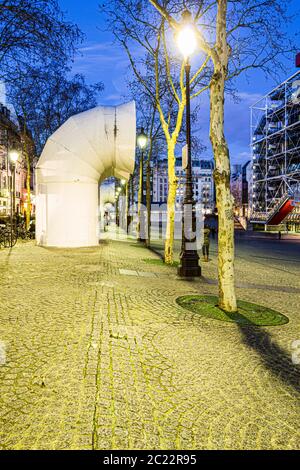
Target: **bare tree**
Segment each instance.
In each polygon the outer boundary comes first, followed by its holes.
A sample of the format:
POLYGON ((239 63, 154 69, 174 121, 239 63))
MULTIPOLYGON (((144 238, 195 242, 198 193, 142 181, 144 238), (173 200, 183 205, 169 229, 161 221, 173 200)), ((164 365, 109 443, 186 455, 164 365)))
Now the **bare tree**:
MULTIPOLYGON (((253 68, 258 68, 273 76, 282 70, 283 64, 282 60, 289 51, 293 50, 293 46, 283 27, 290 19, 287 15, 287 7, 288 1, 276 0, 202 0, 194 3, 193 11, 195 24, 198 25, 197 32, 199 49, 209 57, 213 65, 213 73, 210 84, 210 137, 214 153, 215 163, 215 172, 214 172, 219 220, 219 259, 218 266, 219 288, 219 307, 228 312, 235 312, 237 308, 234 280, 234 233, 233 198, 230 191, 230 163, 229 150, 224 131, 225 90, 226 82, 253 68)), ((176 13, 169 9, 165 2, 148 0, 161 14, 176 31, 180 28, 176 13)), ((183 11, 186 7, 186 1, 173 1, 172 6, 176 5, 177 11, 183 11)))
MULTIPOLYGON (((152 167, 167 156, 167 146, 165 136, 157 108, 156 102, 140 82, 134 76, 128 85, 130 91, 129 98, 136 100, 138 128, 144 127, 149 140, 149 144, 146 153, 146 195, 147 217, 147 235, 146 244, 148 248, 151 244, 151 181, 152 167)), ((204 148, 197 136, 193 136, 193 152, 198 155, 204 151, 204 148)), ((183 123, 180 134, 177 140, 177 144, 185 144, 185 123, 183 123)), ((196 105, 191 114, 192 122, 195 122, 197 118, 198 107, 196 105)), ((138 191, 138 206, 140 209, 142 202, 142 195, 138 191)), ((147 83, 149 84, 153 78, 150 73, 147 73, 147 83)), ((170 103, 170 109, 172 109, 172 103, 170 103)), ((138 237, 139 235, 139 227, 138 228, 138 237)), ((166 93, 169 92, 166 88, 166 93)))
POLYGON ((30 177, 34 156, 40 154, 48 137, 52 134, 71 116, 89 109, 97 105, 97 94, 103 90, 103 84, 99 83, 93 86, 87 86, 83 76, 77 75, 70 79, 66 78, 68 70, 52 66, 46 68, 32 67, 26 67, 26 73, 21 73, 18 81, 8 86, 8 93, 10 100, 13 104, 19 117, 23 151, 25 159, 27 172, 27 199, 26 224, 29 228, 31 209, 31 193, 30 189, 31 183, 30 177), (32 141, 36 144, 33 152, 32 141))
POLYGON ((26 118, 27 127, 31 129, 36 145, 38 154, 40 154, 45 144, 48 137, 52 134, 71 116, 87 110, 97 105, 97 96, 104 88, 101 82, 91 85, 87 85, 83 76, 79 74, 67 78, 70 71, 68 68, 51 65, 47 67, 41 67, 31 66, 20 72, 19 80, 11 84, 8 84, 8 94, 10 99, 14 105, 18 114, 26 118))
MULTIPOLYGON (((117 40, 127 52, 133 73, 156 107, 164 134, 167 148, 168 164, 168 179, 167 226, 165 248, 165 262, 169 264, 173 263, 174 228, 175 224, 175 207, 177 184, 177 179, 175 171, 175 149, 182 130, 183 120, 186 104, 186 90, 184 82, 184 61, 177 58, 172 50, 172 46, 167 39, 170 29, 165 19, 156 14, 150 6, 138 0, 127 1, 123 0, 106 1, 103 9, 108 16, 108 26, 113 32, 117 40)), ((200 63, 198 63, 191 79, 192 97, 194 99, 207 89, 208 75, 207 65, 208 59, 205 54, 200 63)), ((171 2, 166 1, 166 6, 171 2)))
POLYGON ((66 63, 75 51, 78 42, 82 36, 77 26, 67 22, 56 0, 0 0, 0 77, 6 81, 17 78, 16 69, 23 71, 19 67, 34 63, 44 65, 51 62, 62 63, 66 63))
MULTIPOLYGON (((146 193, 147 225, 146 244, 149 247, 151 243, 151 174, 152 170, 151 166, 153 162, 159 158, 159 154, 163 155, 165 144, 165 139, 158 113, 156 103, 136 77, 133 77, 128 84, 130 98, 136 100, 137 114, 138 128, 144 128, 145 131, 148 137, 148 145, 146 151, 146 193)), ((139 216, 142 203, 142 195, 140 191, 138 193, 138 200, 139 216)), ((140 235, 139 231, 142 225, 138 224, 138 238, 140 235)))

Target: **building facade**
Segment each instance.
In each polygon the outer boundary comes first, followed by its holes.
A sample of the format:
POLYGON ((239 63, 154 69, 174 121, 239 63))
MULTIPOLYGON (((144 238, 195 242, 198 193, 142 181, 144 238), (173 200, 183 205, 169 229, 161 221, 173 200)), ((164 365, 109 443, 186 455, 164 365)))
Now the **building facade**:
MULTIPOLYGON (((11 105, 6 103, 5 88, 2 82, 0 89, 0 217, 5 218, 10 215, 13 202, 14 200, 15 206, 13 212, 23 214, 27 207, 27 187, 26 183, 27 175, 27 167, 26 162, 22 155, 22 149, 25 137, 28 140, 27 145, 32 143, 32 139, 29 132, 26 133, 26 137, 21 133, 19 123, 11 105), (9 152, 12 150, 17 150, 20 156, 14 171, 9 159, 9 152), (13 186, 13 180, 15 180, 15 197, 12 196, 13 186)), ((31 171, 31 208, 33 214, 35 212, 34 179, 34 169, 32 166, 31 171)))
POLYGON ((252 163, 249 159, 244 165, 233 165, 231 175, 231 191, 234 198, 234 206, 235 216, 249 221, 250 215, 250 202, 252 198, 252 163))
MULTIPOLYGON (((202 204, 204 212, 208 214, 214 213, 215 205, 215 196, 213 176, 214 165, 212 160, 198 159, 194 159, 192 164, 193 170, 193 187, 194 199, 196 203, 202 204)), ((153 168, 152 177, 152 199, 154 203, 162 204, 167 203, 168 189, 167 159, 159 161, 153 168)), ((183 204, 185 188, 185 170, 182 169, 182 159, 177 157, 175 170, 178 181, 178 185, 176 199, 177 208, 180 208, 183 204)))
POLYGON ((276 88, 251 107, 252 160, 253 172, 253 192, 251 202, 251 219, 253 223, 271 227, 289 223, 290 218, 296 230, 297 223, 300 231, 300 219, 297 215, 300 186, 300 71, 276 87, 276 88))

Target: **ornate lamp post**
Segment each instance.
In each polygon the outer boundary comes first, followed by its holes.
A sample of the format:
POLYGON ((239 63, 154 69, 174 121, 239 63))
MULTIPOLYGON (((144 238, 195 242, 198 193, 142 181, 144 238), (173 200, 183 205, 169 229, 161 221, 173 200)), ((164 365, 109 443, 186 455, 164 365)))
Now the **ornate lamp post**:
POLYGON ((199 265, 199 256, 195 248, 196 242, 196 223, 195 204, 193 194, 192 167, 191 144, 190 91, 190 57, 194 52, 197 46, 197 41, 192 21, 192 15, 187 9, 182 16, 182 27, 178 34, 177 39, 179 48, 184 57, 185 61, 186 95, 186 131, 187 153, 186 181, 185 184, 185 194, 183 208, 182 227, 182 245, 180 257, 180 265, 178 269, 178 275, 182 277, 192 278, 201 276, 201 269, 199 265), (188 249, 188 244, 194 244, 194 249, 188 249), (189 225, 186 226, 187 221, 189 225))
POLYGON ((121 214, 120 212, 119 215, 119 225, 122 229, 126 228, 127 222, 127 185, 126 180, 122 179, 121 181, 120 179, 120 188, 119 199, 121 196, 121 207, 119 208, 119 212, 121 208, 121 214))
POLYGON ((121 187, 119 185, 116 189, 115 197, 116 203, 116 224, 119 228, 120 226, 120 215, 119 200, 121 191, 121 187))
POLYGON ((144 128, 141 128, 141 131, 137 138, 137 142, 139 147, 141 151, 140 162, 139 185, 138 218, 138 241, 145 242, 145 212, 144 208, 145 204, 144 195, 144 152, 148 142, 148 138, 144 131, 144 128))
POLYGON ((11 170, 11 175, 10 194, 11 198, 10 205, 10 238, 11 246, 15 245, 14 244, 13 227, 15 225, 16 199, 16 164, 19 158, 19 153, 15 150, 11 150, 9 153, 10 166, 11 170))

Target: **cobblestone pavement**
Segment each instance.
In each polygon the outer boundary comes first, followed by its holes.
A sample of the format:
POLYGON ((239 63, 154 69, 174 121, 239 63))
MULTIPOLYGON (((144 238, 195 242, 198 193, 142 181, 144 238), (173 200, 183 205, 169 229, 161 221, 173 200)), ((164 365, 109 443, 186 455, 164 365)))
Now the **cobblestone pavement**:
MULTIPOLYGON (((270 266, 252 258, 238 259, 237 276, 239 282, 261 284, 274 288, 238 288, 238 298, 272 306, 288 316, 291 322, 283 327, 263 328, 243 327, 202 318, 180 308, 175 301, 177 296, 194 292, 215 294, 218 286, 201 281, 189 282, 177 280, 174 268, 147 264, 143 260, 157 256, 131 242, 104 242, 97 248, 72 250, 42 249, 31 243, 19 244, 12 250, 0 251, 1 282, 0 346, 0 449, 287 449, 300 449, 300 366, 292 363, 293 342, 300 339, 299 288, 299 265, 287 266, 276 260, 270 266), (293 287, 292 292, 280 291, 282 285, 293 287)), ((203 272, 206 279, 216 279, 216 260, 213 254, 212 261, 204 266, 203 272)))

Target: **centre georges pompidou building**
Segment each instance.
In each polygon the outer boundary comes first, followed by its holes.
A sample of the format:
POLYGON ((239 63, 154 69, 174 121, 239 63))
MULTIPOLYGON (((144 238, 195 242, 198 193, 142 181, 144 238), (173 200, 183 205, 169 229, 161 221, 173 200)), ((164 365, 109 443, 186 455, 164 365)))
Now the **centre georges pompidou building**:
POLYGON ((300 71, 299 71, 258 101, 251 109, 252 158, 253 170, 253 189, 251 205, 251 221, 255 224, 262 224, 266 226, 277 226, 281 224, 291 224, 297 230, 296 226, 300 228, 300 209, 299 205, 300 185, 300 71))

